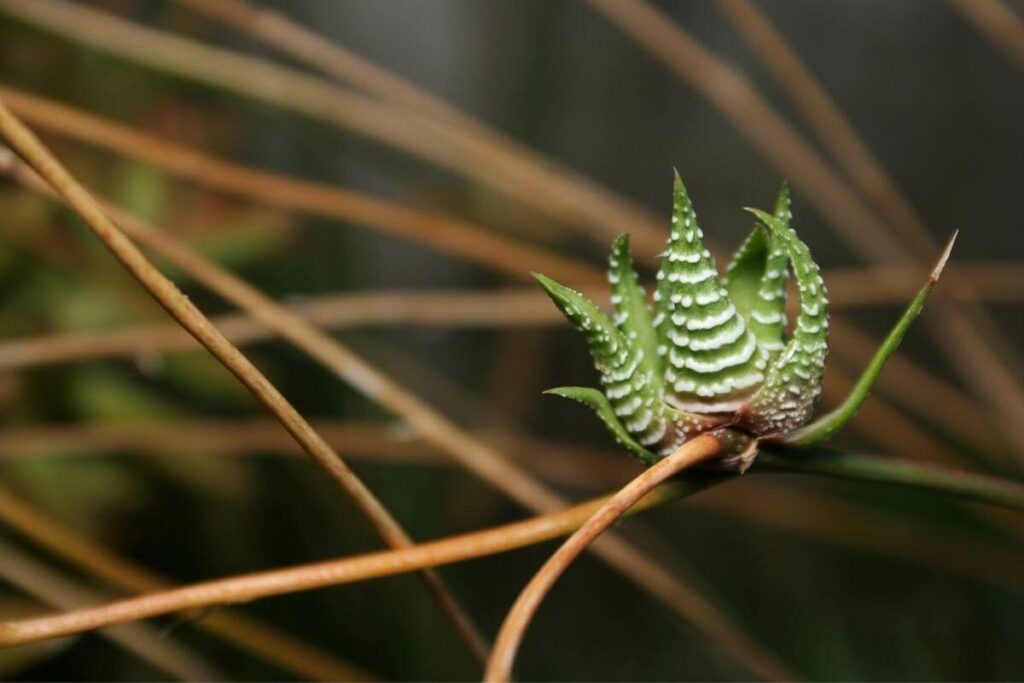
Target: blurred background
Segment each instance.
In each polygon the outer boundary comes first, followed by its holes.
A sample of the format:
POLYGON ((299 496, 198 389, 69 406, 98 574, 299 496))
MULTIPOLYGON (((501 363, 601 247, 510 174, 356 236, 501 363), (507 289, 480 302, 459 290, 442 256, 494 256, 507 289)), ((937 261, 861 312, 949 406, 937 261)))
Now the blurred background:
MULTIPOLYGON (((834 446, 1020 477, 1024 448, 1019 437, 1024 237, 1020 192, 1024 179, 1024 4, 853 1, 588 3, 557 0, 258 1, 261 16, 234 2, 3 0, 0 5, 0 97, 25 118, 87 187, 158 225, 284 304, 319 307, 321 321, 341 342, 573 501, 611 490, 639 472, 585 408, 541 393, 548 386, 597 384, 583 341, 530 286, 530 269, 587 287, 605 300, 598 274, 615 233, 632 231, 639 255, 650 257, 667 234, 672 167, 679 169, 721 263, 752 227, 741 206, 769 206, 783 178, 793 185, 795 225, 825 270, 837 318, 825 400, 834 403, 914 291, 951 231, 961 229, 950 274, 906 340, 888 380, 834 446), (309 28, 363 61, 347 62, 327 53, 328 74, 286 48, 319 45, 280 26, 309 28), (159 149, 147 155, 133 130, 239 166, 210 168, 159 149), (851 144, 799 77, 806 67, 864 144, 851 144), (275 174, 240 186, 231 182, 246 170, 275 174), (238 67, 237 54, 261 60, 238 67)), ((205 354, 167 330, 170 320, 76 218, 44 196, 3 179, 0 188, 0 611, 6 619, 142 591, 97 575, 67 553, 84 540, 179 584, 374 550, 381 544, 351 504, 295 447, 235 379, 205 354)), ((617 527, 798 677, 822 680, 1019 680, 1023 674, 1024 551, 1021 516, 881 486, 759 474, 652 511, 617 527)), ((531 513, 422 441, 401 421, 289 344, 262 336, 243 349, 305 416, 317 424, 416 540, 434 538, 523 518, 531 513)), ((744 680, 755 676, 741 656, 590 555, 577 562, 541 608, 516 665, 522 680, 744 680)), ((354 668, 352 676, 407 680, 473 680, 481 670, 415 578, 403 576, 258 601, 233 609, 354 668)), ((19 680, 134 680, 207 674, 234 680, 274 680, 308 675, 201 629, 204 614, 153 621, 131 647, 98 633, 0 652, 2 675, 19 680), (138 640, 170 649, 184 673, 139 654, 138 640)), ((516 594, 554 547, 552 543, 441 569, 441 576, 492 638, 516 594)), ((156 261, 210 316, 237 313, 233 306, 160 257, 156 261)))

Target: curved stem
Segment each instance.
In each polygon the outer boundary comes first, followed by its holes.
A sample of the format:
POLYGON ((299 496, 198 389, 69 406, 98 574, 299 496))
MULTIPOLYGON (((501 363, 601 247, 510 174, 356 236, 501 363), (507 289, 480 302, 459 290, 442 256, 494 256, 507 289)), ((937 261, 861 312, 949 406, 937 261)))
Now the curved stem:
POLYGON ((557 580, 574 560, 607 529, 656 486, 687 468, 720 453, 722 443, 710 433, 688 442, 671 454, 640 474, 608 500, 555 552, 535 575, 520 594, 503 623, 490 656, 485 673, 485 681, 509 681, 515 655, 530 622, 543 599, 557 580))
MULTIPOLYGON (((265 597, 379 578, 501 553, 556 538, 577 529, 608 500, 600 497, 565 510, 498 527, 450 537, 410 547, 244 575, 149 593, 133 598, 62 614, 0 624, 0 648, 63 636, 121 623, 205 606, 254 600, 265 597)), ((777 471, 803 473, 883 483, 892 483, 935 491, 1011 508, 1024 509, 1024 484, 934 466, 910 465, 881 458, 861 455, 849 456, 811 447, 809 458, 775 449, 763 449, 749 472, 777 471)), ((657 488, 626 512, 630 514, 696 493, 702 489, 730 480, 732 476, 688 471, 683 478, 657 488)))
MULTIPOLYGON (((147 624, 125 624, 112 629, 102 630, 100 634, 149 665, 156 671, 169 676, 171 680, 192 681, 224 680, 224 675, 190 648, 147 624)), ((101 594, 52 567, 4 539, 0 539, 0 579, 45 604, 66 609, 96 601, 101 594)))
MULTIPOLYGON (((119 623, 220 604, 244 602, 266 597, 394 575, 500 553, 557 538, 578 528, 607 499, 598 498, 558 512, 476 532, 446 538, 395 551, 383 551, 333 560, 203 582, 166 590, 153 591, 139 596, 66 613, 13 622, 0 623, 0 648, 88 631, 119 623)), ((632 508, 631 513, 683 497, 725 478, 700 477, 692 481, 673 483, 656 490, 632 508)))
MULTIPOLYGON (((8 529, 14 530, 57 558, 122 592, 141 593, 168 588, 171 584, 165 579, 116 555, 106 548, 64 526, 27 500, 0 485, 0 518, 8 529)), ((262 658, 285 671, 311 681, 372 681, 369 673, 326 652, 239 612, 223 609, 209 614, 204 618, 189 622, 196 628, 262 658)))

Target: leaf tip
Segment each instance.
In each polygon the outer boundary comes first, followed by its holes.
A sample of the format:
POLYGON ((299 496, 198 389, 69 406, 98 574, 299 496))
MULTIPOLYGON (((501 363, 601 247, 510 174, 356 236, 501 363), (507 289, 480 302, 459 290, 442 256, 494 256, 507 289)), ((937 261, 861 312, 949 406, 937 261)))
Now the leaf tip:
POLYGON ((932 286, 938 281, 949 258, 959 233, 959 228, 952 233, 952 234, 939 258, 936 262, 929 277, 929 285, 932 286))
POLYGON ((547 290, 550 290, 551 286, 559 284, 557 282, 543 274, 538 272, 531 271, 531 275, 541 286, 547 290))
POLYGON ((752 207, 743 207, 743 210, 752 214, 766 225, 764 226, 771 228, 775 218, 770 214, 762 210, 752 207))

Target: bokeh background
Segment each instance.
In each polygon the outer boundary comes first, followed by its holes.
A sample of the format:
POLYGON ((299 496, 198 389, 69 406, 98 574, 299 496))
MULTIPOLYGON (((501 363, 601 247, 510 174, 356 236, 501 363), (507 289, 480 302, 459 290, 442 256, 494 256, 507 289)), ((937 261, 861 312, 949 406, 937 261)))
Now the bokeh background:
MULTIPOLYGON (((826 680, 1018 680, 1024 675, 1022 518, 892 488, 773 475, 749 478, 645 514, 618 526, 803 678, 826 680)), ((378 549, 376 536, 318 469, 295 455, 240 385, 203 353, 187 351, 21 366, 0 354, 0 482, 65 527, 180 583, 378 549), (132 428, 136 437, 97 443, 96 429, 132 428)), ((585 3, 559 0, 358 0, 261 2, 551 159, 660 216, 667 232, 672 167, 678 168, 695 200, 705 232, 728 250, 751 228, 742 206, 768 206, 785 174, 700 93, 585 3)), ((985 282, 985 312, 1020 362, 1024 243, 1024 70, 953 7, 941 2, 757 1, 757 5, 816 75, 939 241, 960 228, 954 259, 985 282)), ((10 13, 22 2, 0 2, 0 82, 241 164, 361 192, 476 225, 600 267, 609 241, 582 221, 511 199, 486 184, 325 121, 157 70, 53 33, 10 13)), ((43 137, 86 185, 159 224, 278 299, 294 303, 346 292, 527 289, 527 281, 379 230, 232 196, 178 178, 152 165, 44 130, 43 137)), ((601 493, 637 472, 584 408, 540 394, 547 386, 595 383, 583 342, 566 324, 408 325, 377 322, 335 331, 337 337, 472 432, 491 438, 574 500, 601 493)), ((526 640, 516 671, 522 680, 744 680, 750 670, 672 611, 592 557, 576 563, 544 605, 526 640)), ((289 345, 270 340, 245 349, 302 413, 335 429, 337 446, 417 540, 521 519, 528 512, 416 441, 407 428, 289 345)), ((0 194, 0 343, 47 335, 95 332, 166 322, 165 315, 75 219, 48 200, 2 180, 0 194)), ((258 601, 238 608, 383 680, 463 680, 480 671, 415 579, 405 576, 258 601)), ((942 319, 929 309, 900 353, 958 391, 991 420, 973 439, 882 393, 835 445, 906 458, 943 460, 1019 478, 1020 467, 1005 426, 940 349, 942 319)), ((3 676, 25 680, 163 679, 169 675, 96 633, 41 646, 0 652, 3 676)), ((827 155, 765 64, 715 2, 658 2, 659 10, 737 70, 821 153, 827 155)), ((543 545, 440 570, 475 619, 493 636, 513 598, 555 545, 543 545)), ((75 3, 195 40, 307 70, 304 65, 180 2, 108 0, 75 3)), ((25 556, 107 597, 118 593, 1 521, 0 613, 7 617, 51 609, 12 578, 25 556)), ((190 619, 163 619, 160 632, 230 680, 273 680, 296 675, 197 630, 190 619)), ((850 273, 868 262, 835 234, 827 217, 795 186, 795 225, 824 267, 850 273)), ((877 340, 898 313, 900 298, 853 307, 843 317, 877 340)), ((173 268, 166 270, 208 314, 234 309, 173 268)), ((953 307, 941 284, 934 308, 953 307)), ((864 270, 865 289, 878 290, 873 271, 864 270)), ((1024 17, 1024 3, 1005 6, 1024 17)))

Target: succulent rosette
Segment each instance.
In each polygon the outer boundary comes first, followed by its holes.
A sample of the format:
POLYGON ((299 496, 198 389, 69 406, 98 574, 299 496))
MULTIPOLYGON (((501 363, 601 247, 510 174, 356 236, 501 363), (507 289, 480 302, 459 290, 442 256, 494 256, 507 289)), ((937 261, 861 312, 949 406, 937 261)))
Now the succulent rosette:
POLYGON ((568 320, 585 335, 601 380, 601 388, 563 387, 548 391, 583 403, 593 408, 620 444, 643 462, 651 465, 697 435, 712 430, 727 436, 730 447, 717 462, 721 467, 744 470, 755 457, 757 441, 790 433, 809 422, 820 392, 827 347, 828 321, 826 289, 819 270, 806 245, 790 226, 791 214, 787 187, 782 187, 772 213, 753 210, 757 222, 721 277, 707 248, 689 194, 676 174, 670 236, 661 260, 651 306, 632 263, 628 234, 620 236, 613 245, 608 270, 614 314, 612 318, 581 294, 537 273, 536 278, 568 320), (799 312, 788 338, 785 312, 786 286, 792 272, 800 298, 799 312))

